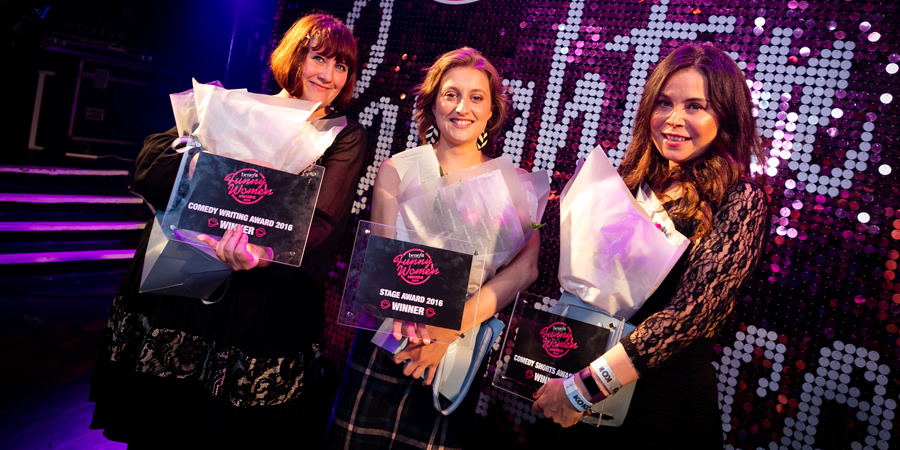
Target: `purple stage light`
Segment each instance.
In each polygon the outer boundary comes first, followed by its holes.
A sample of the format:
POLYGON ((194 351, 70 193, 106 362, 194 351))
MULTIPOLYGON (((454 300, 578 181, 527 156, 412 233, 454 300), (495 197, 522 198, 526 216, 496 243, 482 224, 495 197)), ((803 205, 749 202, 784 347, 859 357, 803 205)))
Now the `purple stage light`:
POLYGON ((66 176, 127 176, 131 173, 126 170, 110 170, 88 169, 65 168, 57 167, 23 166, 18 166, 0 165, 0 173, 10 173, 33 174, 57 176, 61 175, 66 176))
POLYGON ((128 222, 0 222, 0 231, 111 231, 134 230, 140 230, 144 228, 146 224, 145 222, 130 221, 128 222))
POLYGON ((48 263, 105 260, 117 260, 130 259, 134 257, 135 250, 131 249, 116 249, 112 250, 102 250, 57 252, 24 253, 0 255, 0 265, 19 264, 48 263))
POLYGON ((31 203, 41 204, 62 203, 108 204, 139 204, 143 202, 142 198, 136 197, 114 196, 69 195, 53 194, 29 194, 7 193, 0 193, 0 202, 31 203))

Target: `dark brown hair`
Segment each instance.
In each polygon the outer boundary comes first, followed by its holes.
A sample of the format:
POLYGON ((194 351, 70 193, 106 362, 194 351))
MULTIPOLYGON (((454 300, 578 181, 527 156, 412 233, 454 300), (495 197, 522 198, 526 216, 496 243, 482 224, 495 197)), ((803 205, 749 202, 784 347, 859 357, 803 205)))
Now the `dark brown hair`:
POLYGON ((428 70, 422 83, 415 88, 415 95, 417 95, 415 116, 418 124, 418 135, 421 143, 425 141, 425 135, 429 127, 435 124, 435 119, 432 108, 439 94, 440 83, 444 74, 451 69, 459 67, 471 67, 484 73, 489 81, 492 117, 487 122, 488 143, 481 151, 488 156, 493 156, 494 150, 494 143, 505 121, 507 112, 507 98, 505 90, 502 85, 502 80, 496 68, 477 50, 467 47, 463 47, 444 54, 437 58, 428 70))
POLYGON ((357 43, 350 30, 339 20, 327 14, 310 14, 297 20, 285 34, 271 56, 270 63, 274 78, 280 87, 284 89, 293 97, 300 98, 303 93, 301 74, 303 65, 310 49, 319 53, 326 57, 333 57, 340 63, 347 65, 347 80, 342 90, 334 101, 333 106, 337 109, 343 109, 350 103, 357 79, 357 43))
POLYGON ((756 156, 758 165, 765 161, 755 118, 751 115, 754 107, 745 76, 734 62, 727 54, 711 45, 691 43, 675 49, 651 73, 645 85, 642 98, 635 118, 632 143, 619 169, 627 186, 634 191, 645 180, 664 203, 667 199, 663 194, 671 181, 681 182, 682 197, 676 201, 673 216, 696 220, 700 223, 691 239, 697 241, 711 231, 713 209, 723 201, 726 194, 741 178, 750 176, 751 157, 756 156), (717 124, 718 132, 709 149, 701 157, 672 169, 653 143, 651 135, 651 117, 660 91, 668 78, 674 73, 687 68, 695 68, 703 75, 708 87, 708 105, 717 124))

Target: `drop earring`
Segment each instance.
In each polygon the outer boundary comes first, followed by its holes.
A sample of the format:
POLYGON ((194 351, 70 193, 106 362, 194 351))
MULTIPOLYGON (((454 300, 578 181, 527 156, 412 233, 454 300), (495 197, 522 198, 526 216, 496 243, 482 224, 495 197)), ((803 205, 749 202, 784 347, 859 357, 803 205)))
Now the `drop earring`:
POLYGON ((438 128, 433 125, 431 125, 427 130, 425 135, 425 139, 426 143, 433 145, 439 140, 440 136, 440 132, 438 128))
POLYGON ((477 140, 477 147, 480 151, 484 146, 486 146, 488 142, 488 133, 486 130, 481 134, 480 134, 477 140))

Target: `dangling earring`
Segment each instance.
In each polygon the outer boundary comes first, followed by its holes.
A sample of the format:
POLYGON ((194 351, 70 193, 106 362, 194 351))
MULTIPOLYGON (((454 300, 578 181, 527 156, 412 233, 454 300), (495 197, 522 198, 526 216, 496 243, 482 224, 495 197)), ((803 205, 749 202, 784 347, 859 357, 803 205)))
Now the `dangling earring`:
POLYGON ((427 129, 425 137, 426 143, 433 145, 439 140, 440 136, 440 132, 438 128, 432 125, 427 129))
POLYGON ((486 130, 478 137, 477 142, 477 147, 480 151, 484 146, 486 146, 488 142, 488 133, 486 130))

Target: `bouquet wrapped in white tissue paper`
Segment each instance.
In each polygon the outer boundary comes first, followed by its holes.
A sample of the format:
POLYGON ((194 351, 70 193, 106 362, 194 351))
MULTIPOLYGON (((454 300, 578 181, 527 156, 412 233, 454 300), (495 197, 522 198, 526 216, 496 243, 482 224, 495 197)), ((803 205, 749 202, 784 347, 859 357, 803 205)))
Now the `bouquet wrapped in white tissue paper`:
POLYGON ((478 248, 485 248, 485 281, 517 254, 528 241, 542 218, 550 190, 549 180, 546 172, 519 173, 510 158, 503 156, 446 176, 433 176, 439 173, 438 163, 430 144, 395 155, 393 159, 401 177, 401 191, 398 196, 399 211, 403 224, 407 228, 440 236, 471 242, 478 248), (410 163, 405 160, 406 153, 417 155, 410 163))
POLYGON ((226 90, 219 83, 201 84, 193 79, 193 89, 170 95, 178 133, 188 145, 178 150, 184 154, 165 214, 152 223, 156 243, 144 254, 145 262, 140 291, 207 299, 230 274, 232 270, 219 260, 200 235, 219 237, 229 228, 249 234, 252 243, 269 249, 267 260, 294 266, 300 266, 317 200, 324 168, 313 165, 347 124, 345 116, 327 120, 307 121, 321 104, 296 99, 249 93, 245 90, 226 90))
POLYGON ((232 90, 225 89, 218 83, 202 84, 194 80, 192 90, 170 95, 179 136, 191 135, 199 141, 205 150, 217 155, 249 162, 257 163, 290 173, 298 173, 318 159, 331 144, 337 135, 347 124, 345 116, 329 120, 306 121, 321 104, 297 99, 250 93, 244 89, 232 90))
MULTIPOLYGON (((484 268, 483 276, 472 276, 469 281, 467 296, 471 296, 504 265, 513 259, 529 240, 542 219, 550 191, 549 177, 545 171, 526 173, 516 169, 509 157, 503 156, 443 177, 432 145, 426 145, 391 156, 401 178, 398 199, 399 210, 397 224, 398 235, 404 228, 432 235, 419 237, 430 241, 424 244, 443 248, 450 238, 471 243, 473 248, 485 250, 474 258, 485 261, 472 266, 484 268)), ((499 320, 492 318, 468 331, 455 342, 457 351, 446 353, 432 384, 434 407, 444 415, 452 413, 465 396, 485 355, 503 326, 499 320)), ((403 347, 390 335, 392 319, 384 321, 372 341, 394 354, 403 347)))
POLYGON ((559 280, 562 288, 589 304, 610 314, 630 318, 659 286, 677 262, 689 244, 689 240, 679 233, 654 194, 645 184, 638 192, 638 200, 634 197, 608 159, 603 149, 598 146, 579 167, 563 191, 561 203, 559 280))

